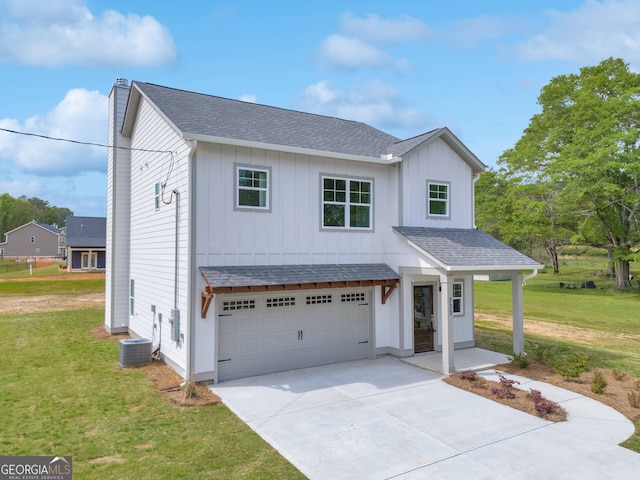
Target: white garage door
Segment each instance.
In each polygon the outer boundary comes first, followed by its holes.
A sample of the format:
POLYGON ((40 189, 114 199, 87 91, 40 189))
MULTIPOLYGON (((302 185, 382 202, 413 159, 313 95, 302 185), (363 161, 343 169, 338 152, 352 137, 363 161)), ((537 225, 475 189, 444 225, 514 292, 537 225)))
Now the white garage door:
POLYGON ((333 363, 371 358, 373 354, 371 288, 334 289, 249 295, 220 295, 217 307, 219 323, 218 357, 219 381, 333 363))

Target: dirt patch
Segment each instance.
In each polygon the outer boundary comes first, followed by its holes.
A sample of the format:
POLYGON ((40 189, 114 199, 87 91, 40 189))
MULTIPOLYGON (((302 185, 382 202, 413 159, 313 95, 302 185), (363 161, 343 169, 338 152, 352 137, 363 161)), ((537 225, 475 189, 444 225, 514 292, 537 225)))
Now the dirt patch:
POLYGON ((104 293, 96 293, 94 294, 78 295, 74 296, 56 295, 24 296, 3 296, 2 301, 1 314, 13 314, 34 313, 56 311, 104 308, 104 293))
MULTIPOLYGON (((606 332, 535 320, 527 318, 524 322, 524 329, 525 333, 548 337, 558 340, 564 340, 588 345, 605 341, 613 343, 629 340, 640 340, 640 335, 606 332)), ((514 326, 511 319, 485 314, 475 314, 475 321, 486 321, 497 325, 501 328, 509 330, 514 326)))
MULTIPOLYGON (((185 394, 185 390, 182 385, 184 379, 162 361, 154 358, 151 364, 138 367, 126 367, 129 368, 139 368, 154 386, 159 395, 172 404, 182 406, 203 406, 216 405, 221 403, 221 399, 210 390, 206 385, 198 383, 194 385, 195 396, 189 398, 185 394)), ((110 334, 105 328, 103 324, 99 324, 91 330, 93 337, 100 340, 115 341, 119 341, 130 337, 125 334, 110 334)))
POLYGON ((444 379, 445 383, 449 384, 519 410, 535 415, 550 421, 557 422, 566 420, 566 411, 559 405, 551 402, 555 409, 550 412, 537 411, 533 400, 527 391, 518 388, 518 385, 514 385, 507 390, 512 395, 508 398, 499 396, 494 391, 504 392, 505 390, 499 382, 490 381, 472 372, 468 372, 471 374, 458 374, 452 375, 444 379))

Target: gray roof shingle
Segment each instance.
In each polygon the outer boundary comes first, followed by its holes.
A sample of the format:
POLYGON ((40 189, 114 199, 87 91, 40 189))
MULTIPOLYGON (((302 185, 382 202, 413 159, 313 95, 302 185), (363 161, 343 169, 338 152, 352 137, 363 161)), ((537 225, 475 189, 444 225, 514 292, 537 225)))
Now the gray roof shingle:
POLYGON ((198 268, 210 288, 256 287, 288 285, 296 285, 331 282, 346 282, 399 280, 400 276, 386 264, 320 264, 316 265, 281 265, 259 266, 203 266, 198 268))
POLYGON ((68 216, 65 220, 67 232, 66 244, 70 247, 106 247, 106 218, 102 217, 84 217, 68 216))
POLYGON ((148 83, 136 81, 132 83, 151 100, 183 134, 193 134, 321 151, 378 158, 389 153, 393 146, 399 139, 364 123, 280 108, 170 88, 148 83))
POLYGON ((484 268, 512 270, 523 269, 537 269, 542 267, 539 263, 480 230, 474 229, 437 228, 415 227, 392 227, 396 231, 433 257, 444 267, 467 267, 480 270, 484 268))

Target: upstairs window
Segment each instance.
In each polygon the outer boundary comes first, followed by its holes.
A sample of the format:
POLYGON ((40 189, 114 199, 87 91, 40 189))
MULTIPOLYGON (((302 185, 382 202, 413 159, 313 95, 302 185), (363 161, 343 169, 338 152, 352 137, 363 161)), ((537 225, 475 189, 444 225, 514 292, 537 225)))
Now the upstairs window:
POLYGON ((449 205, 450 185, 447 183, 442 183, 427 181, 427 217, 450 217, 449 205))
POLYGON ((373 183, 371 180, 322 177, 322 227, 327 228, 338 228, 372 230, 373 183))
POLYGON ((270 211, 270 169, 264 169, 247 166, 236 165, 236 209, 246 209, 264 211, 270 211))
POLYGON ((35 244, 36 241, 35 236, 30 236, 30 242, 31 244, 35 244))

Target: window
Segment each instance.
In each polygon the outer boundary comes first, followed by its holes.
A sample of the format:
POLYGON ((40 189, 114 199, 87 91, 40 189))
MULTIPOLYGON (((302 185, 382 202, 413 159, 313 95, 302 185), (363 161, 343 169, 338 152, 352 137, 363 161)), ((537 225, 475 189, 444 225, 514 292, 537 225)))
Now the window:
POLYGON ((295 306, 295 297, 280 297, 276 298, 267 298, 266 303, 266 308, 271 308, 291 306, 295 306))
POLYGON ((453 315, 461 315, 464 313, 463 304, 463 282, 453 282, 452 287, 453 315))
POLYGON ((0 248, 0 256, 4 256, 4 248, 0 248))
POLYGON ((259 169, 247 166, 236 165, 236 209, 246 209, 266 211, 270 211, 270 193, 269 189, 270 179, 270 169, 259 169))
POLYGON ((314 295, 310 296, 306 296, 306 304, 308 305, 325 304, 332 303, 332 295, 314 295))
POLYGON ((135 281, 134 279, 130 279, 130 314, 132 317, 135 313, 135 281))
POLYGON ((160 183, 155 183, 154 192, 155 210, 159 210, 160 206, 161 198, 161 187, 160 183))
POLYGON ((322 206, 323 228, 347 228, 372 230, 372 207, 373 185, 372 180, 349 179, 322 177, 322 189, 323 195, 322 206))
POLYGON ((365 293, 349 293, 347 294, 342 294, 341 297, 341 302, 343 303, 356 302, 364 302, 365 300, 365 293))
POLYGON ((35 244, 35 236, 30 236, 30 242, 31 244, 35 244))
POLYGON ((255 300, 251 299, 252 300, 246 299, 248 300, 234 300, 224 301, 222 304, 222 311, 229 311, 248 310, 255 309, 256 305, 255 300))
POLYGON ((438 183, 427 181, 427 188, 428 193, 427 204, 427 216, 432 217, 449 217, 449 183, 438 183))

